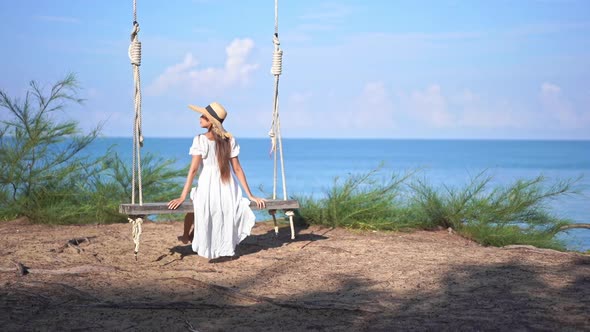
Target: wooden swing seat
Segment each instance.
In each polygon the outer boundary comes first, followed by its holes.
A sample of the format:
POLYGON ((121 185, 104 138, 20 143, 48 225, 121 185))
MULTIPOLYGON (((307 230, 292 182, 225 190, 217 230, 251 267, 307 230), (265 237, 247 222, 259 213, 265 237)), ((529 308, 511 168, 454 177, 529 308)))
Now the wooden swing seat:
MULTIPOLYGON (((143 203, 143 205, 137 204, 121 204, 119 208, 119 213, 127 215, 146 215, 163 214, 186 213, 193 213, 193 201, 187 200, 176 209, 168 209, 168 202, 147 203, 143 203)), ((300 208, 297 200, 266 200, 266 206, 261 210, 292 210, 300 208)), ((250 205, 251 209, 259 210, 255 202, 251 202, 250 205)))
MULTIPOLYGON (((119 213, 127 215, 133 218, 141 217, 149 215, 184 213, 191 213, 194 211, 192 201, 188 200, 175 209, 168 209, 168 202, 163 202, 136 204, 120 204, 119 209, 119 213)), ((272 215, 275 227, 275 232, 278 236, 278 228, 275 213, 276 210, 283 210, 289 215, 291 230, 291 239, 295 239, 295 235, 293 221, 293 210, 300 208, 298 200, 266 200, 265 208, 261 209, 257 207, 255 202, 250 202, 250 207, 254 210, 268 210, 271 215, 272 215)))

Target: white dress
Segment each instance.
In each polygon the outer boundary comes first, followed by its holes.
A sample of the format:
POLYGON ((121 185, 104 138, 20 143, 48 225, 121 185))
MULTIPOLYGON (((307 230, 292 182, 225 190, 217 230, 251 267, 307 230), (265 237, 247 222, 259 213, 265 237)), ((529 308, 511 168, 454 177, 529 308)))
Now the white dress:
MULTIPOLYGON (((191 249, 199 255, 211 259, 217 258, 221 256, 233 256, 237 245, 248 236, 255 223, 255 216, 249 206, 250 202, 247 198, 242 197, 242 191, 232 171, 230 179, 227 183, 222 183, 216 153, 216 142, 210 140, 204 135, 199 135, 194 138, 189 154, 194 155, 201 155, 203 160, 203 167, 198 180, 197 188, 190 193, 194 204, 195 226, 194 236, 191 249)), ((231 141, 231 158, 238 156, 240 148, 232 136, 231 141)))

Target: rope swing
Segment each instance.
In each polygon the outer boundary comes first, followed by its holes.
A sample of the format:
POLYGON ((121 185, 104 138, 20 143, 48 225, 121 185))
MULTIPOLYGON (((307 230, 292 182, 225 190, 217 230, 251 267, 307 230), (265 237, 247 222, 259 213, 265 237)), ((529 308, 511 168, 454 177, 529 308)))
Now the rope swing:
MULTIPOLYGON (((137 18, 137 0, 133 0, 133 25, 131 33, 131 43, 129 47, 128 54, 133 69, 134 85, 134 110, 133 133, 133 159, 131 204, 120 204, 119 212, 128 216, 128 220, 132 227, 132 235, 135 246, 134 252, 137 261, 142 228, 145 216, 155 214, 188 213, 193 212, 193 205, 192 201, 185 202, 176 209, 170 210, 166 202, 148 203, 143 203, 141 156, 140 152, 144 141, 141 128, 141 95, 140 72, 139 68, 141 64, 141 43, 137 37, 140 30, 137 18), (136 205, 136 196, 138 201, 136 205)), ((293 219, 295 209, 299 208, 298 200, 288 200, 285 173, 279 114, 279 97, 278 93, 279 77, 282 72, 282 58, 283 52, 280 48, 280 43, 278 33, 278 0, 275 0, 275 29, 273 37, 274 50, 271 73, 275 78, 274 98, 271 127, 269 133, 272 144, 270 153, 274 154, 274 169, 273 192, 272 200, 267 200, 264 208, 273 216, 275 234, 278 235, 278 227, 275 214, 277 210, 285 211, 285 215, 289 216, 291 231, 291 239, 295 238, 293 219), (283 199, 278 201, 277 197, 278 161, 279 155, 282 179, 283 199)), ((250 208, 259 209, 255 202, 251 202, 250 208)))
POLYGON ((280 157, 282 178, 283 190, 283 199, 287 200, 287 193, 284 169, 284 165, 282 143, 280 127, 279 108, 279 81, 282 70, 282 58, 283 52, 280 47, 280 42, 278 34, 278 0, 275 0, 275 29, 273 39, 274 49, 272 61, 271 74, 275 77, 272 119, 269 134, 270 139, 271 137, 271 152, 274 156, 273 199, 276 199, 277 193, 277 137, 278 139, 278 146, 280 157))
MULTIPOLYGON (((141 43, 138 39, 138 34, 140 29, 137 20, 137 11, 136 0, 133 0, 133 26, 131 34, 131 41, 128 52, 131 63, 133 67, 134 85, 134 112, 132 166, 132 192, 131 203, 135 205, 136 191, 139 201, 139 205, 143 205, 142 188, 141 163, 141 147, 143 147, 143 136, 141 130, 141 95, 140 72, 139 68, 141 64, 141 43)), ((140 238, 142 231, 143 218, 127 218, 132 225, 132 234, 135 245, 134 253, 136 261, 139 248, 140 238)))
MULTIPOLYGON (((283 52, 280 47, 280 43, 278 29, 278 0, 275 0, 275 25, 273 39, 274 48, 272 60, 271 73, 275 77, 272 119, 269 134, 268 134, 271 139, 271 153, 274 157, 273 178, 273 200, 277 200, 277 181, 278 175, 277 158, 280 154, 280 161, 283 195, 283 200, 288 200, 285 172, 280 122, 279 111, 279 82, 282 71, 282 60, 283 52), (277 151, 277 140, 278 142, 278 154, 277 151)), ((288 210, 284 213, 289 216, 292 238, 294 240, 294 229, 293 218, 294 214, 292 210, 288 210)), ((278 234, 278 226, 276 222, 275 210, 269 210, 269 213, 272 215, 275 227, 275 234, 278 234)))

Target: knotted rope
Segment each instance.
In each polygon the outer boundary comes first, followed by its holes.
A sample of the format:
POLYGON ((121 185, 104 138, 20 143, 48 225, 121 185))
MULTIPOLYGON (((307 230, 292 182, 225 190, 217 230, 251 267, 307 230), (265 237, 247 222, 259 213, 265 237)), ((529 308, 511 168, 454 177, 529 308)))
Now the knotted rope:
POLYGON ((283 52, 280 47, 280 43, 278 31, 278 0, 275 0, 275 29, 273 37, 274 50, 271 70, 271 74, 275 76, 274 94, 273 103, 273 111, 270 131, 268 132, 271 139, 271 148, 270 153, 274 154, 273 192, 273 199, 276 199, 277 183, 277 137, 278 139, 278 148, 280 156, 280 162, 282 178, 283 199, 287 200, 287 192, 285 175, 284 164, 282 141, 280 126, 279 109, 279 77, 282 73, 282 60, 283 52))
POLYGON ((138 34, 140 29, 137 20, 136 0, 133 0, 133 26, 131 34, 131 41, 128 52, 133 68, 134 82, 134 109, 133 140, 133 159, 132 182, 132 204, 135 204, 136 188, 136 178, 137 180, 137 188, 139 199, 139 204, 143 205, 142 194, 141 159, 140 149, 143 145, 143 138, 141 130, 141 95, 140 72, 139 68, 141 64, 141 43, 138 39, 138 34))
MULTIPOLYGON (((132 194, 131 203, 135 204, 136 189, 139 197, 139 204, 143 206, 142 187, 141 158, 141 148, 143 145, 143 136, 141 130, 141 94, 140 73, 139 68, 141 64, 141 43, 138 39, 138 34, 140 30, 137 20, 137 11, 136 0, 133 0, 133 27, 131 33, 131 41, 128 52, 129 58, 133 67, 134 85, 134 112, 133 139, 132 168, 132 194)), ((138 217, 134 219, 128 219, 132 226, 132 234, 135 247, 134 252, 136 261, 139 249, 140 239, 142 228, 143 219, 138 217)))
POLYGON ((142 231, 143 218, 137 218, 133 219, 128 217, 128 221, 132 224, 132 233, 133 241, 135 245, 134 251, 135 259, 137 260, 138 251, 139 251, 140 238, 142 231))
MULTIPOLYGON (((283 199, 287 201, 287 191, 282 142, 279 112, 279 78, 282 73, 282 60, 283 52, 280 47, 280 43, 278 31, 278 0, 275 0, 275 29, 273 39, 274 48, 272 61, 271 74, 275 77, 272 119, 269 134, 271 141, 271 148, 270 153, 274 153, 273 199, 276 199, 277 183, 278 172, 277 165, 277 146, 280 154, 280 163, 282 179, 283 199), (278 138, 278 147, 277 145, 278 138)), ((291 209, 284 212, 290 219, 291 233, 294 240, 295 234, 293 220, 294 213, 291 209)), ((275 227, 275 233, 278 237, 278 227, 274 210, 269 210, 269 213, 272 215, 275 227)))

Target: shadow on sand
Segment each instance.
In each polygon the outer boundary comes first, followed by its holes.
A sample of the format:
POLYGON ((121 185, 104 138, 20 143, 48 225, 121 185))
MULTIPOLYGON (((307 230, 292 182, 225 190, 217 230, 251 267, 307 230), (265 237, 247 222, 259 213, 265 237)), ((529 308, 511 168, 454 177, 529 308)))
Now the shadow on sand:
MULTIPOLYGON (((590 331, 590 276, 587 272, 590 265, 590 256, 580 256, 563 261, 527 263, 516 260, 507 262, 452 265, 442 274, 435 287, 427 287, 415 282, 404 282, 404 287, 387 288, 373 281, 345 272, 328 272, 314 287, 293 289, 284 294, 277 293, 271 297, 254 295, 252 288, 264 280, 274 280, 286 276, 297 278, 298 264, 277 264, 272 266, 272 275, 262 275, 258 278, 231 279, 231 286, 216 284, 214 280, 205 281, 187 277, 160 279, 153 283, 135 284, 130 287, 104 285, 100 292, 87 293, 66 284, 67 280, 42 284, 22 281, 0 286, 0 325, 4 331, 38 330, 129 331, 187 331, 189 327, 199 331, 496 331, 590 331), (338 286, 327 291, 317 291, 328 278, 338 286), (568 282, 560 282, 563 275, 568 275, 568 282)), ((251 236, 239 246, 238 251, 241 256, 289 244, 288 232, 282 232, 276 240, 273 230, 264 234, 251 236)), ((299 235, 295 241, 314 241, 328 239, 325 235, 299 235)), ((185 255, 190 253, 187 245, 170 249, 185 255)))
MULTIPOLYGON (((217 259, 210 260, 210 263, 220 263, 238 259, 243 256, 250 255, 262 251, 280 247, 298 242, 312 242, 329 238, 320 234, 301 234, 301 230, 306 229, 305 225, 304 227, 295 227, 296 238, 291 240, 288 227, 284 227, 279 231, 278 236, 272 229, 263 234, 254 234, 249 236, 240 243, 236 248, 235 257, 221 257, 217 259)), ((179 260, 183 259, 187 256, 196 255, 190 244, 175 246, 169 249, 169 254, 160 256, 158 261, 169 255, 171 256, 176 254, 180 255, 179 260)))

